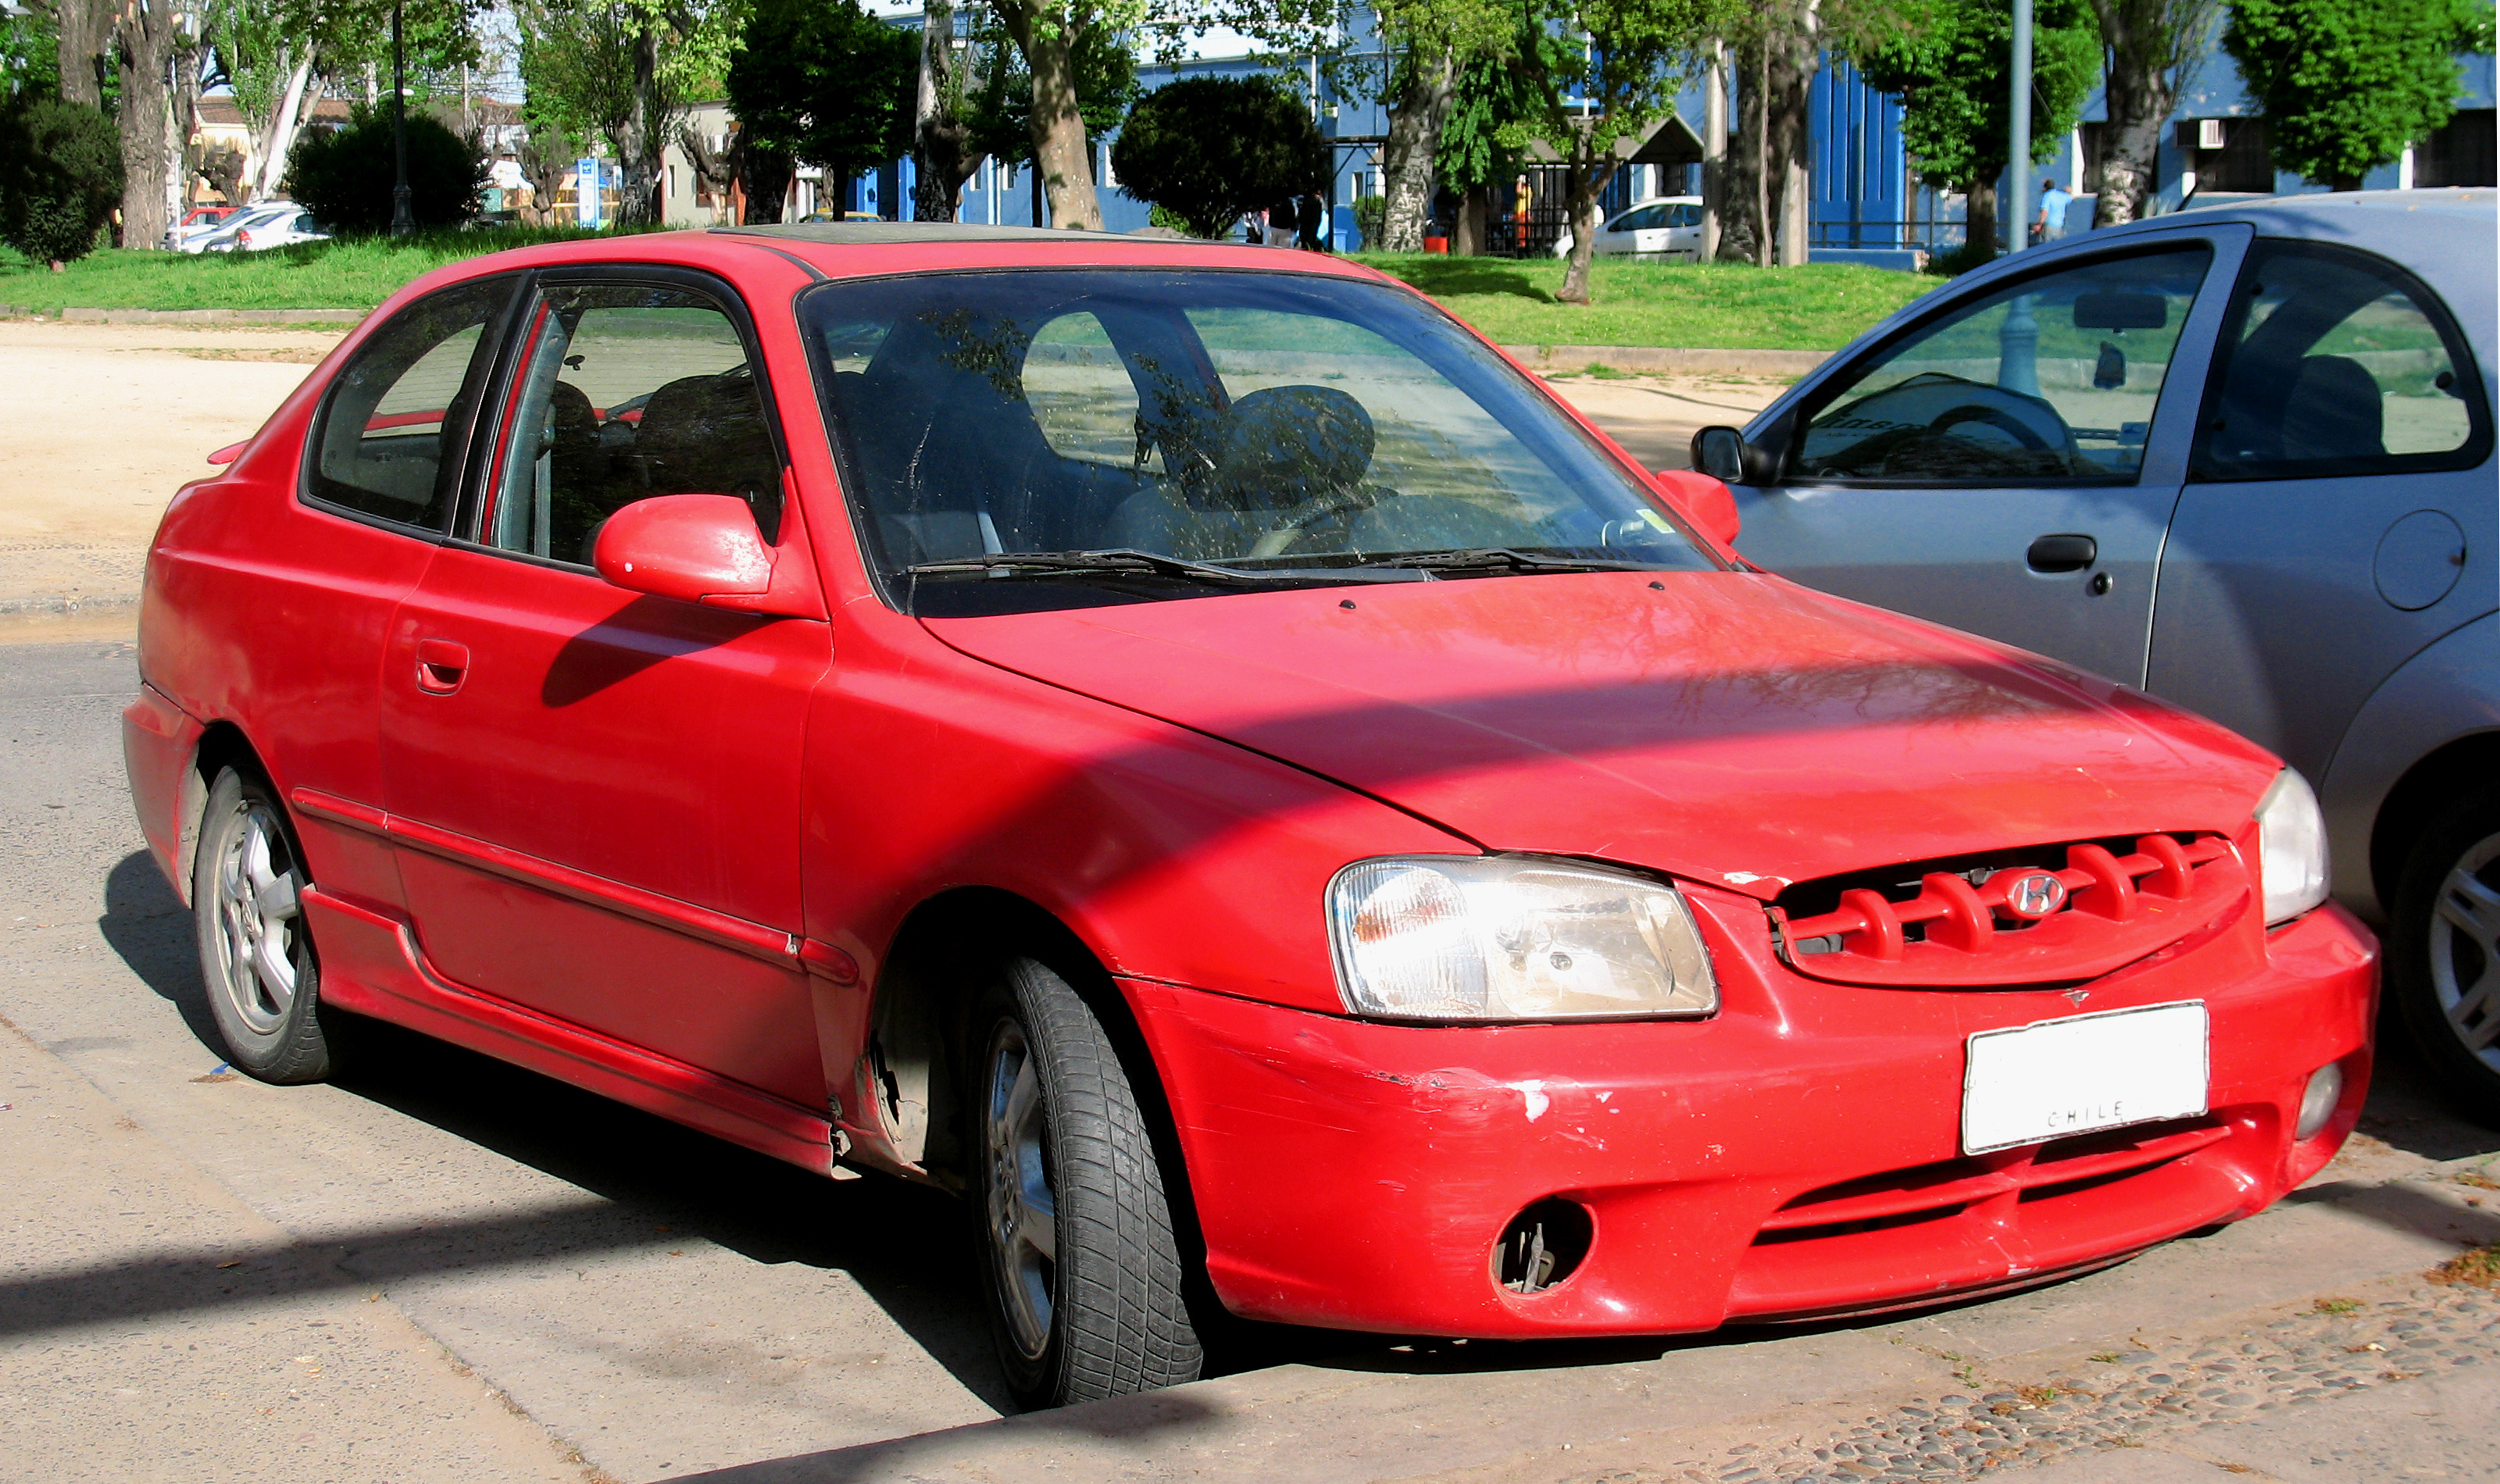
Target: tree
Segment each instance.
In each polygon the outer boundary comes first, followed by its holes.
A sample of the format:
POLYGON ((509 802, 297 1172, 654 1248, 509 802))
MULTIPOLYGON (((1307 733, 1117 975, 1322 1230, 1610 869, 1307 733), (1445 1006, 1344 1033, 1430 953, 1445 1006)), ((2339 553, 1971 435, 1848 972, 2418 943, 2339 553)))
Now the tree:
POLYGON ((1112 162, 1128 192, 1182 218, 1197 237, 1221 237, 1248 211, 1282 198, 1326 187, 1331 177, 1329 148, 1301 101, 1266 77, 1181 79, 1142 97, 1132 109, 1112 151, 1112 162))
MULTIPOLYGON (((1872 86, 1903 99, 1902 141, 1928 185, 1966 192, 1966 253, 1979 262, 1993 254, 1999 214, 1995 181, 2006 171, 2011 120, 2012 11, 2009 0, 1930 0, 1895 11, 1898 23, 1880 33, 1859 36, 1851 49, 1860 73, 1872 86)), ((2032 83, 2032 158, 2017 170, 2012 218, 2023 231, 2028 169, 2055 156, 2059 140, 2071 131, 2101 69, 2101 44, 2086 0, 2035 0, 2032 83)))
POLYGON ((55 272, 93 248, 122 189, 120 150, 114 124, 99 108, 49 97, 23 96, 0 107, 0 239, 30 260, 49 263, 55 272))
POLYGON ((2089 0, 2108 54, 2104 90, 2107 110, 2094 215, 2096 228, 2140 219, 2156 186, 2156 170, 2161 132, 2181 90, 2188 85, 2197 65, 2212 48, 2213 30, 2223 0, 2089 0))
POLYGON ((1483 250, 1491 186, 1515 175, 1524 142, 1523 122, 1535 103, 1519 69, 1497 56, 1478 56, 1459 72, 1450 108, 1442 122, 1432 166, 1443 187, 1462 198, 1454 254, 1472 255, 1483 250))
POLYGON ((1031 85, 1027 118, 1032 156, 1049 199, 1052 222, 1064 228, 1101 231, 1102 220, 1093 176, 1092 148, 1084 113, 1083 59, 1089 45, 1099 62, 1106 50, 1126 50, 1120 35, 1143 25, 1149 20, 1149 0, 990 0, 993 12, 1023 59, 1031 85))
POLYGON ((744 13, 733 0, 513 0, 512 13, 519 35, 519 66, 526 92, 522 117, 532 128, 549 124, 577 141, 605 140, 620 167, 619 220, 628 225, 651 225, 659 220, 666 145, 676 134, 686 98, 716 95, 744 13))
POLYGON ((749 148, 783 153, 822 168, 828 189, 840 189, 858 173, 907 151, 911 145, 912 103, 919 48, 913 38, 870 16, 854 0, 756 0, 728 71, 728 96, 749 148))
POLYGON ((2367 172, 2396 159, 2408 145, 2447 124, 2462 81, 2455 54, 2492 49, 2493 16, 2489 5, 2453 0, 2234 0, 2222 42, 2266 115, 2275 161, 2312 181, 2344 191, 2358 190, 2367 172))
POLYGON ((0 106, 11 97, 58 94, 61 82, 61 44, 58 16, 39 3, 13 11, 0 10, 0 106))
POLYGON ((1558 301, 1591 303, 1590 268, 1601 220, 1599 195, 1621 162, 1620 145, 1636 143, 1648 127, 1673 113, 1675 95, 1703 38, 1722 31, 1737 19, 1739 0, 1514 0, 1519 26, 1518 64, 1534 105, 1529 122, 1562 164, 1573 244, 1558 301))
POLYGON ((915 167, 914 220, 954 221, 962 188, 979 167, 985 155, 975 148, 965 100, 966 71, 957 58, 957 12, 952 0, 925 0, 913 109, 912 152, 915 167))
MULTIPOLYGON (((346 128, 312 132, 297 146, 285 185, 288 194, 338 235, 378 235, 389 229, 393 213, 394 159, 393 126, 388 108, 358 106, 346 128)), ((411 113, 404 122, 411 212, 419 228, 456 225, 476 213, 484 174, 475 146, 430 116, 411 113)))

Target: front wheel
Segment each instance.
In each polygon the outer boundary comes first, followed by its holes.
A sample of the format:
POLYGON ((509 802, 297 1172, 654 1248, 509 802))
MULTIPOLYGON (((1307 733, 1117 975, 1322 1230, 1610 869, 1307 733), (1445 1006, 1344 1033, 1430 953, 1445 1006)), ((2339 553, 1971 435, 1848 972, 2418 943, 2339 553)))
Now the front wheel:
POLYGON ((286 1084, 320 1081, 330 1074, 333 1055, 317 1013, 318 965, 300 906, 308 876, 273 792, 257 779, 226 767, 212 784, 201 824, 193 871, 192 897, 200 954, 211 1009, 231 1065, 261 1081, 286 1084))
POLYGON ((2387 989, 2413 1037, 2442 1078, 2484 1122, 2500 1124, 2500 790, 2470 798, 2418 840, 2402 872, 2392 913, 2387 961, 2387 989))
POLYGON ((994 1333, 1012 1394, 1026 1407, 1053 1406, 1155 1389, 1198 1378, 1202 1355, 1183 1299, 1182 1267, 1156 1154, 1129 1080, 1102 1024, 1063 978, 1033 959, 1009 963, 977 1004, 966 1037, 968 1148, 975 1166, 970 1179, 994 1333))

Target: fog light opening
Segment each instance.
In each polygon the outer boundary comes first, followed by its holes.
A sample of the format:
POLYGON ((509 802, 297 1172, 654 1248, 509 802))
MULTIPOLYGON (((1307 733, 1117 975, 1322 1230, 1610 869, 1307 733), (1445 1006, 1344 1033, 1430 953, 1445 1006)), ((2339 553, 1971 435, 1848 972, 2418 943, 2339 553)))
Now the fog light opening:
POLYGON ((2334 1114, 2343 1091, 2343 1078, 2339 1063, 2329 1063, 2314 1073, 2306 1087, 2295 1127, 2295 1142, 2311 1140, 2323 1130, 2334 1114))
POLYGON ((1551 1196, 1529 1206, 1510 1220, 1492 1256, 1495 1281, 1507 1290, 1522 1295, 1539 1294, 1565 1281, 1586 1258, 1594 1240, 1594 1221, 1588 1210, 1575 1202, 1551 1196))

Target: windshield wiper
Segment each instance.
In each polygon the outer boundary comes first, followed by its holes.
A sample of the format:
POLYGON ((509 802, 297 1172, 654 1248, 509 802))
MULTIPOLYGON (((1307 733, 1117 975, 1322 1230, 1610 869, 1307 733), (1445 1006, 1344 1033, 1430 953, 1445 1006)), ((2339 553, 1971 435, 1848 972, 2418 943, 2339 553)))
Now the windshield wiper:
POLYGON ((1654 569, 1656 563, 1537 554, 1505 547, 1485 547, 1416 553, 1378 559, 1365 565, 1372 567, 1418 568, 1432 570, 1595 571, 1654 569))
POLYGON ((900 569, 903 576, 999 571, 1005 573, 1145 573, 1208 581, 1258 585, 1285 582, 1333 583, 1415 579, 1430 573, 1387 572, 1345 567, 1248 569, 1195 562, 1135 549, 1120 549, 990 554, 916 564, 900 569))

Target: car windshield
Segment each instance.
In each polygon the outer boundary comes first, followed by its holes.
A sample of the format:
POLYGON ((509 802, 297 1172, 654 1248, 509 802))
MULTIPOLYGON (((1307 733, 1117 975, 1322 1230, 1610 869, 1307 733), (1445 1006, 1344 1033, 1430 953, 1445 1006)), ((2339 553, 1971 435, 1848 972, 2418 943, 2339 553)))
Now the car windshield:
POLYGON ((1486 346, 1411 293, 1386 285, 1297 274, 1161 270, 1026 270, 828 282, 802 302, 845 480, 872 564, 898 605, 938 616, 1215 596, 1282 584, 1515 578, 1595 567, 1710 569, 1718 565, 1649 499, 1642 483, 1486 346))

